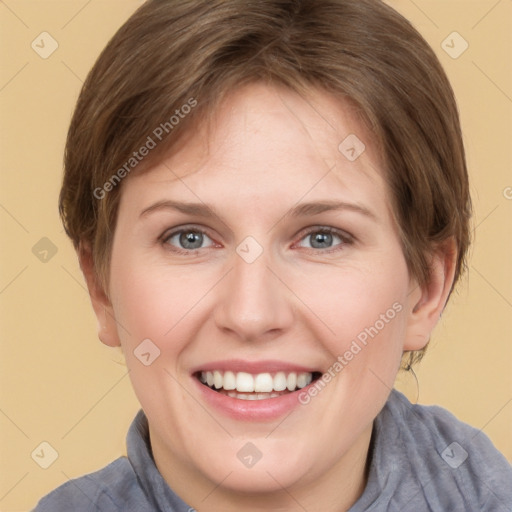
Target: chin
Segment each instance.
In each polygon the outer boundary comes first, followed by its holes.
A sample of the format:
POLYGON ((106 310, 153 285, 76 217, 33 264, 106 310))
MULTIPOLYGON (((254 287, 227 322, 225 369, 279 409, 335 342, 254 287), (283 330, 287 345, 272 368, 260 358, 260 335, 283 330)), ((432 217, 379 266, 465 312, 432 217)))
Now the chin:
POLYGON ((296 449, 300 442, 290 441, 271 443, 262 439, 236 441, 233 447, 210 457, 210 461, 206 461, 206 468, 204 457, 200 463, 207 479, 218 484, 222 481, 222 487, 227 490, 238 493, 274 493, 293 486, 305 477, 309 480, 313 476, 312 465, 313 456, 301 453, 296 449))
MULTIPOLYGON (((261 467, 258 469, 254 468, 250 469, 237 469, 232 471, 222 483, 223 488, 234 493, 249 494, 270 494, 282 491, 285 488, 291 487, 305 475, 298 472, 296 467, 291 467, 278 469, 274 467, 269 468, 261 467)), ((216 475, 210 475, 212 478, 216 475)))

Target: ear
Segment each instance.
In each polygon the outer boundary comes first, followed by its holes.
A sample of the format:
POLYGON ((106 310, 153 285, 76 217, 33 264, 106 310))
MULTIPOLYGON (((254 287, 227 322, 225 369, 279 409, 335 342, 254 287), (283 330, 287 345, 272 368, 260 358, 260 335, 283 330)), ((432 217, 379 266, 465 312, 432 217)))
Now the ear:
POLYGON ((80 243, 78 251, 78 255, 80 266, 87 284, 88 290, 93 308, 98 322, 98 337, 104 344, 113 347, 121 345, 119 338, 113 309, 110 301, 101 284, 94 265, 92 251, 89 245, 80 243))
POLYGON ((441 244, 432 255, 430 266, 430 279, 423 287, 415 286, 410 293, 413 298, 411 311, 409 311, 406 340, 404 346, 404 351, 414 351, 423 349, 429 342, 431 334, 439 319, 449 297, 454 278, 457 254, 455 241, 451 238, 441 244))

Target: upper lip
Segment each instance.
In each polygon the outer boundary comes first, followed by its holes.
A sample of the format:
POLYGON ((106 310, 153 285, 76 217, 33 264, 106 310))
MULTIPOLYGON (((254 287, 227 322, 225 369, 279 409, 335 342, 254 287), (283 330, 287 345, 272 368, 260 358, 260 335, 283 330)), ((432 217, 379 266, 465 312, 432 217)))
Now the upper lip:
POLYGON ((195 374, 202 371, 221 371, 244 372, 252 374, 283 372, 311 373, 318 372, 318 369, 294 363, 275 360, 248 361, 237 359, 223 360, 209 362, 192 369, 191 373, 195 374))

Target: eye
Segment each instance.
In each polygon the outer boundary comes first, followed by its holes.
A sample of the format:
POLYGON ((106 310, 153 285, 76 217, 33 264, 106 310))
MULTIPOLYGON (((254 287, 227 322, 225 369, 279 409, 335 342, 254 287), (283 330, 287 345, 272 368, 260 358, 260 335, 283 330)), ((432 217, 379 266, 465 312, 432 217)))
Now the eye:
POLYGON ((179 251, 187 252, 214 246, 215 245, 213 241, 205 232, 198 229, 191 228, 187 229, 182 229, 178 231, 174 231, 163 238, 164 243, 174 247, 179 251))
POLYGON ((343 234, 332 228, 324 227, 326 228, 316 228, 308 232, 301 240, 298 244, 299 247, 318 250, 327 249, 331 249, 351 243, 351 240, 349 236, 343 234))

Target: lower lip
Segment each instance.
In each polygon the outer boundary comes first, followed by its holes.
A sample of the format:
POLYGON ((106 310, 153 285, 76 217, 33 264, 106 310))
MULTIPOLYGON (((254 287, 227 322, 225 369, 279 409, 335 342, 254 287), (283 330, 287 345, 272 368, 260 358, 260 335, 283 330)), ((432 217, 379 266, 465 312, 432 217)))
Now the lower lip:
POLYGON ((301 389, 278 397, 256 400, 245 400, 230 397, 222 393, 215 391, 201 383, 197 378, 192 377, 199 389, 206 402, 215 409, 226 415, 240 421, 271 421, 279 418, 289 413, 297 407, 301 405, 298 399, 299 393, 306 392, 313 383, 301 389))

